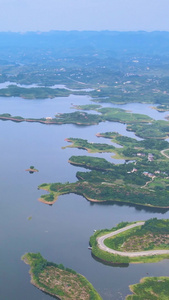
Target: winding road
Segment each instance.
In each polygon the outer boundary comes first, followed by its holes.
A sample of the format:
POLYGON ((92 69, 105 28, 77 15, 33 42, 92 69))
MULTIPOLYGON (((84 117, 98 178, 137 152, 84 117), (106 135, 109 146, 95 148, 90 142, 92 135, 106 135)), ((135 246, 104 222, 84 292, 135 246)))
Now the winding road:
POLYGON ((127 226, 113 232, 107 234, 103 236, 97 238, 97 243, 99 248, 104 251, 117 255, 131 257, 147 256, 158 255, 169 254, 169 250, 154 250, 135 252, 123 252, 112 249, 105 246, 104 241, 106 239, 112 237, 135 227, 144 225, 145 222, 137 222, 137 223, 130 225, 127 226))
POLYGON ((165 154, 166 153, 164 152, 169 150, 169 148, 167 149, 163 149, 165 150, 160 151, 162 155, 163 155, 168 158, 169 158, 169 155, 165 154))

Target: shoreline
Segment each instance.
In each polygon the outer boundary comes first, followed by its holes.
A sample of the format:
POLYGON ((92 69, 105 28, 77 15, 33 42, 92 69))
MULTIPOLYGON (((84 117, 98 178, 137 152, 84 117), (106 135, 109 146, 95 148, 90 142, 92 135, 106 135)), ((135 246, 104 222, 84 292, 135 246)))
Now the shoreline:
MULTIPOLYGON (((43 198, 38 198, 38 202, 39 201, 46 204, 50 204, 50 205, 56 202, 57 201, 59 196, 66 194, 74 194, 82 196, 87 200, 91 202, 102 203, 108 202, 106 203, 111 204, 119 204, 119 203, 123 205, 127 205, 136 207, 137 206, 144 208, 155 209, 160 210, 168 210, 169 208, 169 206, 163 207, 165 206, 155 206, 148 204, 144 204, 129 202, 127 202, 119 200, 111 200, 113 201, 107 200, 102 200, 94 199, 89 197, 84 194, 73 192, 70 191, 70 192, 57 195, 57 198, 52 201, 48 202, 48 201, 43 200, 43 198)), ((45 190, 49 192, 49 193, 51 192, 47 189, 44 189, 40 187, 39 189, 45 190)))
POLYGON ((7 117, 0 116, 0 120, 17 122, 19 123, 22 122, 31 122, 44 124, 51 125, 49 124, 53 125, 57 125, 72 124, 82 126, 89 126, 96 125, 99 123, 87 123, 73 122, 67 123, 59 121, 55 120, 57 121, 47 120, 32 119, 26 118, 21 118, 7 117))
POLYGON ((37 284, 39 283, 35 282, 35 280, 33 278, 33 274, 31 270, 31 267, 26 257, 22 256, 21 261, 22 259, 24 263, 30 266, 29 275, 30 273, 31 280, 30 278, 30 283, 43 292, 48 293, 46 294, 50 295, 59 300, 63 300, 60 298, 58 297, 60 296, 56 296, 56 295, 49 292, 42 287, 37 284))
MULTIPOLYGON (((142 226, 146 223, 143 221, 138 221, 126 226, 107 233, 97 237, 97 234, 90 237, 91 240, 92 237, 92 241, 90 240, 90 243, 92 251, 92 256, 97 260, 103 263, 105 263, 109 265, 124 265, 124 266, 131 263, 133 264, 148 263, 155 263, 165 259, 169 259, 169 249, 158 249, 146 250, 134 251, 132 252, 115 250, 105 245, 104 241, 109 238, 115 237, 124 232, 138 226, 142 226), (97 252, 99 251, 96 249, 98 249, 102 252, 97 252)), ((98 232, 98 235, 102 233, 98 232)))

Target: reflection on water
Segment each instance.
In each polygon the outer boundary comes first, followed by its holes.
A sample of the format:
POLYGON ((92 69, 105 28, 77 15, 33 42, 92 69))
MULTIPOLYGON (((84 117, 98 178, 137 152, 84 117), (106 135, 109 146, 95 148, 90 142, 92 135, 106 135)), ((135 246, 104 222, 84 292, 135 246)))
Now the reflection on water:
MULTIPOLYGON (((72 194, 60 196, 53 206, 48 206, 36 200, 44 193, 36 188, 42 183, 76 181, 76 172, 83 169, 67 164, 71 155, 89 155, 86 151, 70 148, 64 150, 60 148, 68 144, 63 140, 67 137, 79 137, 95 142, 111 142, 107 139, 95 137, 97 132, 114 131, 130 136, 135 134, 126 131, 126 127, 124 124, 104 122, 97 126, 81 127, 72 125, 48 126, 32 123, 26 123, 0 122, 1 153, 0 158, 1 171, 0 176, 0 188, 1 194, 0 209, 1 213, 0 224, 1 243, 0 252, 1 256, 0 289, 0 299, 16 300, 47 300, 52 298, 48 295, 43 293, 30 284, 30 278, 28 273, 29 267, 20 260, 21 256, 26 252, 39 252, 50 261, 62 263, 87 277, 105 300, 117 300, 124 299, 129 292, 128 285, 138 282, 141 277, 150 276, 169 276, 169 261, 165 260, 155 264, 134 264, 124 268, 105 265, 93 259, 88 248, 89 238, 93 233, 93 229, 111 228, 122 221, 129 221, 146 220, 153 217, 164 218, 169 218, 169 211, 138 207, 114 203, 110 204, 89 202, 83 197, 72 194), (29 165, 35 165, 39 172, 31 176, 24 169, 29 165), (33 218, 28 220, 29 215, 33 218)), ((30 116, 58 111, 65 108, 61 99, 45 100, 22 100, 18 98, 1 99, 1 113, 8 112, 17 115, 30 116)), ((72 102, 80 101, 89 102, 89 98, 75 97, 72 102)), ((66 99, 65 110, 69 107, 70 99, 66 99)), ((98 154, 106 159, 112 154, 98 154)))

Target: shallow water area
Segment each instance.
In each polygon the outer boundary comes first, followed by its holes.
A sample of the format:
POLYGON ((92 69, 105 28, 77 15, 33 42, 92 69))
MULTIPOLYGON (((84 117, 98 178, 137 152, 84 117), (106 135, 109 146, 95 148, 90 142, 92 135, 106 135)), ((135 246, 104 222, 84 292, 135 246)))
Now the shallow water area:
MULTIPOLYGON (((130 221, 145 220, 156 217, 161 218, 169 218, 169 212, 132 207, 125 205, 92 203, 80 196, 72 194, 62 196, 51 206, 45 205, 37 200, 43 192, 36 187, 43 183, 76 181, 76 171, 87 171, 82 168, 72 166, 67 162, 71 155, 93 155, 111 160, 111 154, 88 154, 87 151, 71 148, 64 149, 60 148, 69 144, 64 139, 70 137, 78 137, 87 139, 91 142, 112 143, 109 139, 95 137, 97 132, 116 131, 126 135, 136 137, 132 132, 127 132, 124 124, 106 122, 91 126, 61 125, 62 126, 52 125, 48 126, 36 123, 16 123, 8 121, 0 121, 0 134, 1 148, 0 163, 1 167, 0 182, 1 197, 0 206, 1 215, 0 222, 1 244, 0 250, 1 258, 0 287, 0 299, 15 300, 46 300, 53 299, 48 295, 43 293, 30 284, 29 266, 25 265, 21 260, 21 256, 27 252, 40 252, 47 260, 63 264, 82 274, 93 284, 104 300, 123 300, 129 292, 128 286, 138 282, 144 276, 169 276, 169 259, 155 264, 133 264, 126 268, 107 266, 94 260, 88 247, 89 238, 95 229, 111 228, 122 221, 130 221), (24 170, 33 164, 39 171, 38 173, 30 174, 24 170)), ((69 111, 71 102, 81 104, 80 100, 85 104, 91 102, 87 96, 71 96, 67 98, 36 100, 25 100, 18 98, 0 98, 1 108, 1 113, 7 112, 15 115, 28 116, 38 116, 42 117, 42 113, 51 114, 61 110, 69 111)))

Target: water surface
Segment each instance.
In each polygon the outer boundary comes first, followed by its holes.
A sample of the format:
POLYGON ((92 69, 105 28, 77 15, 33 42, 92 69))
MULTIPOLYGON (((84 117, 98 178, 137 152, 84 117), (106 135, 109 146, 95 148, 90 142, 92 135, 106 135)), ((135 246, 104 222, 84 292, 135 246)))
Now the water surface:
MULTIPOLYGON (((52 298, 38 290, 30 284, 29 267, 20 260, 21 256, 26 252, 39 252, 50 261, 61 263, 81 273, 90 281, 105 300, 117 300, 124 299, 129 292, 128 285, 136 283, 144 276, 169 276, 169 261, 167 260, 154 264, 134 264, 124 268, 107 266, 94 260, 88 248, 89 237, 93 234, 93 229, 110 228, 122 221, 146 220, 152 217, 169 218, 169 212, 162 213, 123 205, 107 205, 90 203, 82 197, 74 194, 60 196, 57 202, 52 206, 45 205, 37 200, 42 192, 37 189, 38 185, 45 182, 75 182, 77 170, 85 170, 68 164, 68 160, 71 155, 88 155, 86 151, 75 149, 61 149, 61 147, 69 144, 63 140, 67 137, 80 137, 95 142, 111 142, 107 139, 95 137, 96 132, 116 131, 129 136, 136 137, 133 133, 127 132, 124 124, 106 122, 88 127, 71 125, 63 125, 59 126, 53 125, 47 126, 36 123, 16 123, 8 121, 0 121, 0 139, 1 143, 0 154, 0 164, 1 168, 0 179, 0 188, 1 194, 0 209, 1 213, 0 226, 1 245, 0 250, 1 263, 0 282, 0 299, 15 300, 48 300, 52 298), (33 164, 40 172, 31 175, 24 170, 33 164), (32 219, 28 220, 31 215, 32 219)), ((17 98, 10 98, 0 99, 1 107, 1 113, 8 112, 15 115, 30 116, 30 117, 54 114, 63 110, 68 111, 70 103, 86 104, 91 100, 87 97, 71 96, 66 98, 39 100, 25 100, 17 98)), ((99 156, 111 160, 111 154, 99 154, 99 156)))

